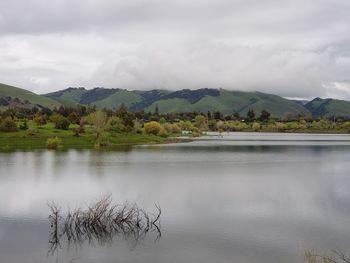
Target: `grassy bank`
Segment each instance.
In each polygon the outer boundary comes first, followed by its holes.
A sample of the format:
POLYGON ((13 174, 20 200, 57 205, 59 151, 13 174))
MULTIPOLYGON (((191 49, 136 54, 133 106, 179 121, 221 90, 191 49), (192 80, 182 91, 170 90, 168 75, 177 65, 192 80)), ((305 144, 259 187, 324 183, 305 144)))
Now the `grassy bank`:
POLYGON ((119 146, 145 144, 156 144, 180 141, 174 137, 169 138, 164 138, 159 136, 144 134, 140 134, 132 132, 128 133, 118 133, 106 132, 97 139, 91 128, 87 127, 84 133, 82 133, 77 136, 74 131, 74 126, 68 130, 55 129, 53 124, 49 123, 40 127, 35 126, 35 124, 29 122, 29 130, 19 130, 16 132, 0 132, 0 150, 22 150, 43 149, 47 148, 47 139, 56 137, 61 140, 60 149, 92 149, 101 148, 112 149, 119 146), (99 146, 101 142, 102 147, 99 146))

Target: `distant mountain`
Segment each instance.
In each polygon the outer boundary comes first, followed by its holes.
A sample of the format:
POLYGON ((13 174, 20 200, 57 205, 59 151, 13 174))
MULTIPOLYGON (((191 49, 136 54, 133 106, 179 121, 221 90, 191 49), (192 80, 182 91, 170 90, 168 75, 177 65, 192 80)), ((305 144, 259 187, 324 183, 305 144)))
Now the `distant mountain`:
POLYGON ((0 83, 0 108, 3 107, 15 106, 19 107, 32 108, 35 106, 40 107, 45 107, 50 108, 59 107, 61 104, 57 101, 44 96, 38 95, 34 93, 27 90, 3 84, 0 83))
POLYGON ((71 87, 66 89, 43 95, 38 95, 23 89, 10 86, 4 84, 0 84, 0 109, 14 106, 30 108, 35 106, 53 108, 63 105, 68 106, 95 104, 98 108, 118 109, 123 103, 130 111, 139 111, 154 112, 157 106, 160 113, 181 112, 195 112, 219 111, 226 114, 231 114, 238 111, 243 117, 249 109, 253 109, 257 115, 264 109, 270 112, 272 117, 279 118, 286 116, 311 115, 314 117, 330 117, 334 116, 341 117, 350 118, 350 102, 341 100, 316 98, 310 101, 302 100, 290 100, 276 95, 259 92, 230 91, 223 89, 206 89, 208 88, 193 90, 185 89, 174 91, 156 89, 147 91, 135 90, 130 91, 123 89, 110 89, 99 87, 92 89, 86 89, 83 87, 71 87))
POLYGON ((350 114, 350 102, 348 101, 334 99, 328 98, 326 99, 316 98, 304 105, 304 107, 310 111, 314 117, 333 117, 333 116, 349 118, 350 114))
POLYGON ((220 111, 227 114, 235 112, 245 115, 249 109, 254 109, 257 113, 264 109, 270 112, 272 117, 282 117, 287 114, 294 115, 299 115, 311 114, 308 110, 299 103, 275 95, 258 92, 250 92, 230 91, 222 89, 204 89, 192 90, 186 89, 175 91, 158 90, 144 91, 131 91, 119 89, 111 89, 97 88, 90 90, 82 88, 68 88, 68 89, 52 93, 46 94, 47 97, 56 100, 61 103, 67 105, 80 104, 84 105, 89 104, 93 104, 100 108, 106 108, 115 109, 119 107, 123 104, 132 111, 137 111, 142 110, 155 112, 156 105, 161 113, 180 112, 190 112, 195 111, 199 112, 216 111, 220 111))

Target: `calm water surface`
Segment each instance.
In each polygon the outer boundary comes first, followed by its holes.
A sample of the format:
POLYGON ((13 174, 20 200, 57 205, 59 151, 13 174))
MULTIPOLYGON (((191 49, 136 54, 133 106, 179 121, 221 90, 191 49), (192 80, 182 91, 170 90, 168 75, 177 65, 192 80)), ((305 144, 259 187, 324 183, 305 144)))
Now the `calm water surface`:
POLYGON ((345 135, 259 134, 237 133, 202 138, 190 143, 149 146, 138 146, 113 152, 79 151, 72 150, 65 152, 43 151, 0 153, 0 262, 8 263, 35 262, 76 262, 93 263, 126 262, 167 263, 196 262, 211 263, 215 262, 264 263, 303 262, 303 250, 308 249, 340 249, 345 251, 350 243, 350 137, 345 135), (53 200, 64 209, 84 206, 107 194, 111 194, 116 203, 133 202, 150 212, 155 211, 154 204, 159 204, 163 211, 161 221, 162 237, 157 242, 155 233, 150 233, 136 244, 134 240, 116 236, 111 243, 88 242, 68 248, 65 243, 52 255, 48 255, 49 224, 47 219, 49 210, 46 202, 53 200))

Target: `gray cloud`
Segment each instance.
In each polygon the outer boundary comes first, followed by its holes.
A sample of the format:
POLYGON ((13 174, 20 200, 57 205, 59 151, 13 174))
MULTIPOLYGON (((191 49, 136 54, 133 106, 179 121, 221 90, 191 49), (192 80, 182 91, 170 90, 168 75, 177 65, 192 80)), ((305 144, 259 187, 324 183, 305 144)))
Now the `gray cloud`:
POLYGON ((144 0, 117 1, 99 0, 50 1, 40 0, 1 0, 0 8, 0 81, 30 89, 36 92, 47 92, 72 86, 99 86, 135 89, 166 88, 171 89, 213 87, 221 87, 229 89, 265 91, 291 97, 329 96, 350 99, 350 15, 350 2, 346 0, 320 0, 316 1, 288 0, 215 0, 180 0, 176 1, 144 0))

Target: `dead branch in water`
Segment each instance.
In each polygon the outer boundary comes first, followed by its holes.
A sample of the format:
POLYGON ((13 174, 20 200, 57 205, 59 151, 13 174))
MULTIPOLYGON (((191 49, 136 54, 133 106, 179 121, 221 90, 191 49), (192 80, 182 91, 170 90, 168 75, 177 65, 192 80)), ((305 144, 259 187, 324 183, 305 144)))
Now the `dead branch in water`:
POLYGON ((350 263, 350 257, 346 255, 342 252, 337 250, 333 250, 329 253, 326 253, 318 254, 310 250, 308 250, 304 252, 305 257, 305 261, 308 263, 350 263))
POLYGON ((161 211, 160 207, 156 204, 157 214, 151 217, 148 213, 141 209, 135 204, 124 203, 123 205, 113 205, 111 197, 108 196, 103 198, 91 206, 84 210, 80 208, 73 210, 69 209, 65 215, 61 215, 61 211, 59 207, 53 203, 49 203, 50 213, 49 218, 51 229, 49 242, 50 246, 49 252, 53 253, 60 245, 60 239, 65 238, 68 243, 68 247, 71 243, 79 245, 86 241, 93 243, 96 241, 101 244, 108 242, 112 242, 114 236, 121 235, 125 238, 131 238, 137 242, 140 238, 144 238, 149 231, 156 230, 157 234, 156 241, 160 238, 161 234, 160 227, 160 219, 161 211))

